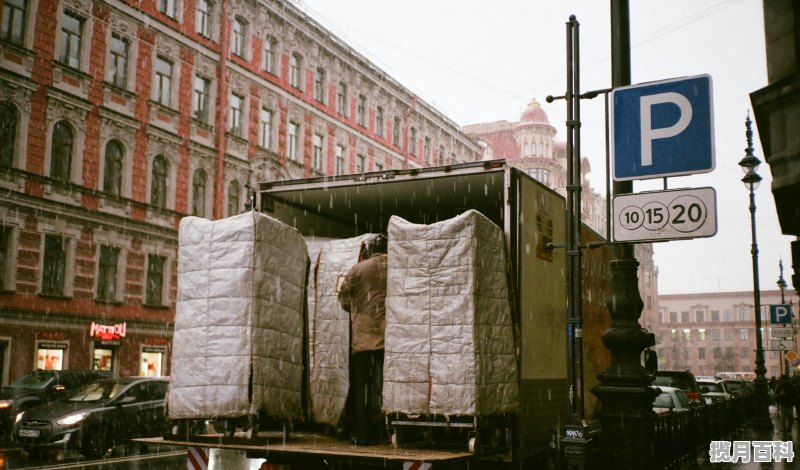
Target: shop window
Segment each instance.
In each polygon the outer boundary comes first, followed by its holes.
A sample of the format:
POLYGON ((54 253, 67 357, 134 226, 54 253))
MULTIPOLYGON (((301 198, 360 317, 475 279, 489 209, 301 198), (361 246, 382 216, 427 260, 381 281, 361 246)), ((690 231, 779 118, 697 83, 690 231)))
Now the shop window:
POLYGON ((113 367, 114 351, 113 349, 99 348, 95 348, 93 354, 92 370, 108 371, 112 371, 113 367))
POLYGON ((67 256, 67 251, 69 242, 67 238, 62 236, 51 234, 46 234, 45 239, 41 293, 47 295, 63 296, 65 293, 65 283, 67 256))
POLYGON ((42 370, 62 370, 64 358, 65 349, 57 349, 47 348, 46 345, 40 345, 37 350, 37 369, 42 370))
POLYGON ((9 101, 0 102, 0 142, 4 142, 0 149, 0 167, 12 167, 14 163, 14 153, 16 137, 16 131, 19 119, 16 109, 9 101))
POLYGON ((67 122, 62 120, 58 122, 54 125, 51 143, 50 177, 56 180, 69 183, 71 175, 73 144, 74 139, 72 128, 67 122))
POLYGON ((228 185, 227 213, 229 217, 240 213, 240 186, 238 180, 231 180, 228 185))
POLYGON ((152 348, 145 348, 141 354, 141 358, 139 376, 156 377, 162 376, 162 364, 165 353, 163 350, 152 348))
POLYGON ((100 256, 98 273, 97 292, 97 300, 101 301, 110 302, 117 301, 117 290, 120 248, 116 247, 104 245, 100 247, 100 256))
POLYGON ((163 306, 163 300, 164 272, 166 257, 157 255, 151 254, 148 257, 147 274, 146 297, 146 304, 150 306, 163 306))
POLYGON ((106 146, 104 175, 103 186, 103 191, 114 196, 120 196, 121 192, 123 157, 123 148, 121 143, 116 140, 110 140, 106 146))
POLYGON ((2 22, 0 25, 0 40, 22 47, 24 42, 24 38, 27 0, 6 0, 3 2, 2 17, 2 22))
POLYGON ((151 193, 150 202, 153 206, 161 209, 166 208, 166 194, 167 182, 168 164, 166 159, 163 155, 159 155, 154 158, 152 166, 151 183, 151 193))
POLYGON ((194 171, 192 187, 193 191, 192 196, 192 215, 199 217, 205 217, 206 193, 206 178, 207 180, 206 172, 201 169, 194 171))

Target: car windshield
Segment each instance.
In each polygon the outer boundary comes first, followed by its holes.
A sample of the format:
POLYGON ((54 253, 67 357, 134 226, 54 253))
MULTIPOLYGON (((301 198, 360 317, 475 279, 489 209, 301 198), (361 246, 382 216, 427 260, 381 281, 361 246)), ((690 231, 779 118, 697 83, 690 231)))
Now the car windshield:
POLYGON ((701 388, 706 387, 704 388, 708 388, 708 392, 722 393, 726 392, 725 391, 723 387, 720 383, 710 382, 700 382, 699 385, 701 388))
POLYGON ((21 389, 44 390, 54 379, 55 375, 50 372, 35 371, 25 375, 10 385, 11 388, 17 389, 21 389))
POLYGON ((86 385, 77 390, 74 394, 69 397, 67 401, 76 402, 86 402, 101 401, 110 399, 117 395, 123 387, 123 384, 112 382, 95 382, 86 385))

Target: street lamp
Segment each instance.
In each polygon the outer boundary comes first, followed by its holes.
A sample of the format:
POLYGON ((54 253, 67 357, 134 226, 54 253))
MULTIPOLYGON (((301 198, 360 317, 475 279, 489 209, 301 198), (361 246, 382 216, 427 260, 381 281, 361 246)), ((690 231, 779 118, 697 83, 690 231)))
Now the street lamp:
POLYGON ((751 247, 752 261, 754 302, 755 312, 756 346, 755 372, 757 377, 753 381, 756 394, 756 413, 753 426, 759 429, 772 429, 773 425, 769 415, 769 405, 767 387, 766 371, 762 341, 761 320, 761 309, 758 264, 758 251, 756 233, 755 213, 756 209, 754 192, 763 178, 756 173, 761 162, 753 153, 752 133, 752 122, 748 114, 746 121, 746 131, 747 145, 745 157, 739 163, 746 175, 741 180, 749 190, 749 208, 751 220, 751 227, 752 243, 751 247))

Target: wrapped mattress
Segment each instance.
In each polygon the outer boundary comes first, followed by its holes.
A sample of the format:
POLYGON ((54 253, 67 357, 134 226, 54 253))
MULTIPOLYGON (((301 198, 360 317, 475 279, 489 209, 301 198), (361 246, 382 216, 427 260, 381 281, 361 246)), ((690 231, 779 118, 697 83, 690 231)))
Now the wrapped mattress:
POLYGON ((456 415, 481 416, 517 412, 519 400, 518 376, 514 336, 508 293, 504 236, 500 228, 477 211, 470 210, 452 219, 428 225, 413 224, 395 216, 390 219, 388 231, 389 247, 383 398, 383 408, 386 413, 403 413, 411 415, 456 415))
POLYGON ((339 279, 347 274, 351 267, 358 263, 361 246, 374 235, 367 234, 354 238, 330 241, 322 245, 316 257, 311 257, 314 264, 312 271, 314 299, 309 305, 314 307, 309 309, 309 361, 310 401, 311 419, 315 422, 334 426, 339 425, 343 414, 349 389, 350 316, 339 304, 337 290, 339 279))
POLYGON ((216 221, 193 217, 182 218, 179 229, 178 289, 168 402, 169 419, 230 418, 256 414, 263 410, 270 416, 287 419, 301 418, 303 414, 301 399, 302 388, 305 291, 308 258, 305 240, 294 228, 257 212, 250 212, 216 221))

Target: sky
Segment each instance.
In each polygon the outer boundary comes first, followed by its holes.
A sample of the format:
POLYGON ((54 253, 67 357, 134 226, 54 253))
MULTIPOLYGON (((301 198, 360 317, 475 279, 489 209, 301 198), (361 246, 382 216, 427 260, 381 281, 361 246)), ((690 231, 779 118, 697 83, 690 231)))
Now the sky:
MULTIPOLYGON (((400 2, 373 0, 294 0, 300 8, 411 91, 460 125, 502 120, 517 121, 531 98, 537 98, 562 141, 566 139, 566 104, 563 100, 547 104, 546 95, 563 95, 566 88, 566 22, 573 13, 580 24, 581 92, 611 87, 610 30, 610 2, 599 0, 407 0, 400 2)), ((661 294, 743 291, 753 290, 749 194, 741 180, 743 173, 737 162, 746 154, 745 119, 752 112, 749 94, 767 85, 762 0, 674 0, 663 2, 630 1, 632 84, 704 74, 712 76, 716 168, 713 172, 668 179, 668 188, 714 187, 717 199, 717 233, 713 237, 655 243, 654 250, 661 294)), ((781 235, 771 189, 772 178, 766 162, 758 170, 764 180, 756 192, 756 219, 761 290, 777 289, 779 259, 784 261, 784 277, 791 288, 791 237, 781 235)), ((590 181, 595 190, 605 195, 605 103, 599 98, 581 102, 581 153, 591 161, 590 181)), ((663 189, 663 179, 634 182, 634 192, 663 189)), ((755 124, 755 156, 765 160, 755 124)))

